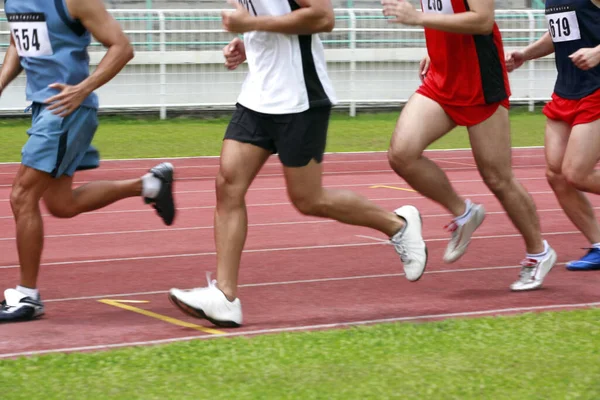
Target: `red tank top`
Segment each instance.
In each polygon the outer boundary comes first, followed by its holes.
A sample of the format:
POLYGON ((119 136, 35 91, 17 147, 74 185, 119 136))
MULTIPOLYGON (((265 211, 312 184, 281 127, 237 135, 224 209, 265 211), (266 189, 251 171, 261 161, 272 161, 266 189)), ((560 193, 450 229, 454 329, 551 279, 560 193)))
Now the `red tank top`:
MULTIPOLYGON (((510 96, 510 87, 504 59, 504 53, 501 35, 498 26, 494 23, 493 33, 486 35, 475 35, 451 33, 425 28, 425 33, 427 48, 431 61, 430 68, 425 79, 425 84, 435 91, 441 101, 447 104, 461 106, 470 106, 488 104, 499 102, 510 96)), ((453 14, 469 11, 467 0, 421 0, 423 13, 453 14)))

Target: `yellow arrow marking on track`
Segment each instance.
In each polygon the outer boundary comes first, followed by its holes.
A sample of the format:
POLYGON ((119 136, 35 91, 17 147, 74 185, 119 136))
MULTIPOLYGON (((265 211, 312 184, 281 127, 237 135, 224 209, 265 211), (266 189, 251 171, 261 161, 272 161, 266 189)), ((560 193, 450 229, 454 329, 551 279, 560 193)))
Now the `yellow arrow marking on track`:
POLYGON ((102 299, 98 302, 108 305, 147 316, 153 318, 175 325, 193 329, 214 335, 225 334, 225 332, 209 328, 194 324, 164 315, 132 306, 124 303, 149 303, 149 301, 139 300, 124 300, 102 299))
POLYGON ((408 188, 397 187, 393 186, 381 185, 377 185, 369 187, 373 189, 376 188, 384 188, 397 190, 404 191, 412 192, 416 192, 415 190, 408 188))

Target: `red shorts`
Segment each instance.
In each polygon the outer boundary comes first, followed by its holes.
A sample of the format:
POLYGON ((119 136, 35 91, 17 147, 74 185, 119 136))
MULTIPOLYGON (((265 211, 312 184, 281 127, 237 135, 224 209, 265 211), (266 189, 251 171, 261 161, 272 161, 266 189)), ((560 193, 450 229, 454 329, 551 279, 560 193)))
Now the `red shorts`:
POLYGON ((448 104, 444 104, 434 90, 427 85, 422 84, 416 92, 433 100, 439 104, 456 125, 469 127, 480 124, 488 119, 495 113, 499 106, 502 106, 509 110, 510 106, 510 103, 508 98, 496 103, 480 105, 466 106, 460 106, 448 104))
POLYGON ((550 119, 566 122, 571 126, 590 123, 600 119, 600 89, 581 99, 565 99, 560 97, 554 93, 550 102, 545 105, 542 112, 550 119))

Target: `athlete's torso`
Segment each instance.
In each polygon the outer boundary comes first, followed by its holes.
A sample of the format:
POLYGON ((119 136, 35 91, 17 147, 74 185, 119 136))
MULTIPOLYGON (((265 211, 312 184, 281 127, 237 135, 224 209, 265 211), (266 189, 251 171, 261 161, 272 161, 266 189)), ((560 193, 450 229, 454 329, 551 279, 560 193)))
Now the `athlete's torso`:
MULTIPOLYGON (((89 59, 87 48, 91 40, 91 36, 79 21, 72 20, 64 0, 5 0, 5 11, 20 59, 27 76, 27 99, 33 102, 42 102, 59 92, 55 89, 47 87, 54 83, 63 83, 71 85, 75 85, 86 79, 89 75, 89 59)), ((98 100, 96 94, 91 94, 81 105, 93 108, 98 108, 98 100)))
MULTIPOLYGON (((303 112, 312 107, 329 106, 335 103, 335 94, 327 72, 323 46, 318 35, 293 35, 265 32, 250 32, 243 35, 249 71, 238 99, 239 103, 252 110, 268 114, 283 114, 303 112)), ((299 7, 293 0, 239 0, 252 15, 270 15, 275 16, 284 15, 299 7)))
MULTIPOLYGON (((495 23, 493 33, 489 35, 475 35, 450 33, 426 28, 425 33, 428 53, 431 60, 430 69, 427 74, 425 83, 435 90, 440 98, 449 104, 469 106, 489 104, 501 101, 510 96, 510 87, 504 61, 504 54, 501 34, 495 23)), ((468 11, 468 5, 466 0, 422 0, 422 11, 426 13, 455 14, 468 11)))
POLYGON ((549 31, 554 43, 556 64, 558 75, 555 87, 556 94, 563 98, 574 99, 582 98, 600 89, 600 65, 588 71, 581 70, 571 60, 568 56, 583 48, 592 48, 600 45, 600 1, 584 0, 547 0, 545 12, 549 31))

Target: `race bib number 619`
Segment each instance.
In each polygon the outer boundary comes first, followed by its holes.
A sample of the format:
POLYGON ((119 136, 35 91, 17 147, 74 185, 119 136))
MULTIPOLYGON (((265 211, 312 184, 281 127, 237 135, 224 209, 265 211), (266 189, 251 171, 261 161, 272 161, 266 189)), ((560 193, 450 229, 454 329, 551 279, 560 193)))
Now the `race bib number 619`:
POLYGON ((52 55, 53 51, 50 40, 45 15, 41 13, 26 13, 22 14, 7 14, 7 19, 9 23, 11 33, 14 40, 18 55, 21 57, 36 57, 52 55))
POLYGON ((555 42, 564 42, 577 40, 581 39, 580 30, 575 10, 566 12, 562 12, 550 14, 546 14, 546 18, 548 23, 548 29, 554 43, 555 42))

